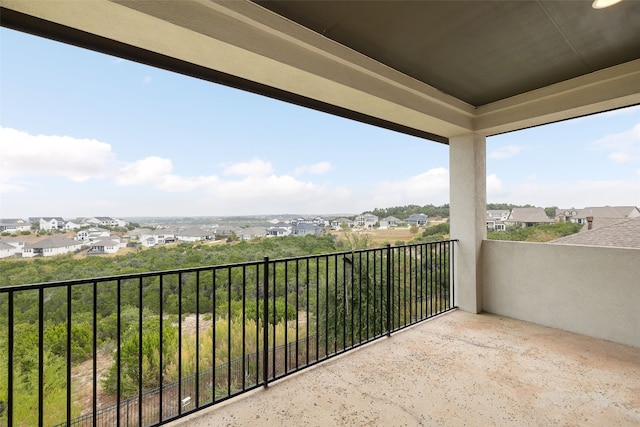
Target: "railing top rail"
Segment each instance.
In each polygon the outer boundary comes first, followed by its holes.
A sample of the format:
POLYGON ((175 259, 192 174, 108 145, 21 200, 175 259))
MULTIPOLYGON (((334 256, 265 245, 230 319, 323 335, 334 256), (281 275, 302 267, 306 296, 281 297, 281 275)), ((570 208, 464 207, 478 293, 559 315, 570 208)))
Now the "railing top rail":
MULTIPOLYGON (((5 286, 0 286, 0 294, 11 292, 42 289, 60 286, 70 286, 84 284, 109 282, 127 280, 142 279, 148 277, 156 277, 162 275, 167 275, 212 270, 220 270, 229 268, 248 267, 259 265, 265 262, 264 261, 250 261, 234 263, 183 268, 179 269, 152 271, 119 275, 57 281, 5 286)), ((270 259, 269 262, 276 263, 289 262, 332 256, 341 256, 360 253, 373 252, 384 250, 388 248, 395 249, 399 248, 438 244, 458 241, 458 239, 450 239, 439 241, 414 243, 394 246, 390 245, 372 248, 350 250, 333 252, 321 254, 315 254, 284 258, 270 259)))

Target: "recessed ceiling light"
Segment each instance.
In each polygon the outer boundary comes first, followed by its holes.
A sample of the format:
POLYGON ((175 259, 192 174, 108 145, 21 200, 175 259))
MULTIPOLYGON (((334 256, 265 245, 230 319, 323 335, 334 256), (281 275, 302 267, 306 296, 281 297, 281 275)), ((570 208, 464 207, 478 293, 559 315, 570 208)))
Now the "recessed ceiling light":
POLYGON ((591 6, 595 9, 601 9, 609 7, 616 4, 620 2, 622 0, 594 0, 591 6))

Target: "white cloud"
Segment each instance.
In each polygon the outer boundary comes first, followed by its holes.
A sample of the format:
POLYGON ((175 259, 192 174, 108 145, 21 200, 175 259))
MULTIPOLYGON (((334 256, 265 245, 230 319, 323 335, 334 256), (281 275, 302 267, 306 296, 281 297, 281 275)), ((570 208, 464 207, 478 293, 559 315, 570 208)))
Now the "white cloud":
POLYGON ((155 156, 151 156, 146 158, 126 165, 122 167, 116 178, 116 183, 122 186, 140 185, 151 186, 166 192, 189 192, 204 187, 218 181, 218 178, 214 176, 204 177, 183 177, 173 174, 173 165, 172 160, 155 156))
POLYGON ((500 179, 494 174, 492 174, 487 176, 486 185, 487 200, 497 200, 501 198, 505 193, 504 185, 500 179))
POLYGON ((293 174, 297 176, 307 173, 309 174, 318 175, 323 174, 329 172, 333 168, 331 164, 325 161, 310 165, 306 165, 296 168, 293 174))
POLYGON ((522 146, 512 145, 508 145, 506 146, 497 148, 491 151, 487 156, 487 158, 492 159, 505 159, 513 157, 517 155, 526 148, 522 146))
POLYGON ((617 163, 628 163, 632 161, 633 159, 630 154, 622 152, 613 152, 608 155, 608 158, 612 160, 617 163))
POLYGON ((165 176, 171 172, 173 168, 171 160, 154 156, 152 156, 141 160, 128 164, 122 168, 116 178, 116 182, 120 185, 156 185, 163 181, 165 176))
POLYGON ((335 209, 343 209, 351 200, 351 192, 342 187, 336 188, 329 188, 309 182, 300 181, 293 177, 285 175, 279 176, 274 174, 267 176, 250 176, 237 180, 219 180, 203 186, 208 198, 213 204, 212 210, 225 214, 258 213, 278 213, 331 212, 335 209))
POLYGON ((166 192, 183 193, 198 191, 205 193, 204 200, 208 200, 213 205, 210 209, 218 214, 233 214, 275 212, 282 213, 314 210, 319 213, 350 201, 350 192, 344 188, 328 188, 309 182, 302 181, 290 176, 271 173, 271 163, 258 159, 229 165, 225 167, 224 172, 227 176, 232 175, 238 176, 224 179, 213 175, 209 176, 184 177, 173 174, 173 165, 170 159, 156 157, 149 157, 122 167, 115 182, 123 186, 136 185, 147 185, 166 192))
POLYGON ((607 157, 611 160, 617 163, 628 163, 640 160, 640 122, 627 131, 608 135, 596 141, 592 144, 592 148, 597 150, 608 151, 607 157))
POLYGON ((273 170, 271 163, 262 160, 257 158, 255 158, 247 162, 236 163, 228 166, 224 169, 224 175, 233 175, 244 176, 263 177, 271 174, 273 170))
POLYGON ((449 202, 449 171, 445 168, 435 168, 423 173, 409 178, 405 180, 395 181, 386 181, 379 184, 372 192, 372 199, 370 203, 377 207, 399 206, 409 204, 422 204, 430 203, 438 205, 449 202))
POLYGON ((114 159, 110 144, 91 139, 76 138, 68 136, 44 135, 33 135, 14 129, 0 127, 0 183, 2 191, 14 191, 20 189, 21 185, 15 183, 15 179, 19 177, 38 176, 60 176, 76 182, 84 182, 90 179, 103 177, 107 174, 110 164, 114 159))

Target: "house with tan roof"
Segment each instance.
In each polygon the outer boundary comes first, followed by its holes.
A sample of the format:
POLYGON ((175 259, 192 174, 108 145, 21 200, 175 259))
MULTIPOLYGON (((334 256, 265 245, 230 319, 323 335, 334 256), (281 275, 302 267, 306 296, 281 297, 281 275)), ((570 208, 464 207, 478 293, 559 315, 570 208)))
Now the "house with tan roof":
POLYGON ((594 217, 593 220, 586 224, 580 232, 554 240, 550 243, 577 245, 614 247, 635 248, 640 248, 640 217, 636 218, 604 218, 594 217))
POLYGON ((82 247, 82 243, 62 236, 54 236, 32 243, 26 243, 22 251, 22 257, 27 258, 42 256, 47 257, 79 251, 82 247))
POLYGON ((528 227, 539 224, 545 224, 552 223, 555 221, 548 217, 544 209, 537 207, 531 208, 513 208, 507 219, 503 222, 508 225, 515 225, 519 224, 524 227, 528 227))
POLYGON ((240 229, 237 233, 238 237, 242 240, 251 240, 255 238, 261 238, 267 236, 267 229, 263 227, 247 227, 249 228, 240 229))
POLYGON ((640 210, 635 206, 605 206, 601 207, 588 207, 581 209, 577 209, 573 208, 569 209, 557 209, 555 218, 557 222, 567 222, 585 224, 588 217, 599 218, 640 218, 640 210))

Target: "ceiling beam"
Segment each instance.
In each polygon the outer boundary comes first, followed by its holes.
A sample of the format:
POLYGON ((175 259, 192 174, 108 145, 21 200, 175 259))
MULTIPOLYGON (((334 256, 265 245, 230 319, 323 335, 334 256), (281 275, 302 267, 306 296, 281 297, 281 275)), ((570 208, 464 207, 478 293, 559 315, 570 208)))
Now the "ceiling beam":
POLYGON ((246 0, 216 3, 209 0, 183 0, 179 2, 122 0, 63 1, 59 0, 0 0, 0 22, 5 26, 191 76, 234 87, 359 121, 444 143, 451 137, 475 132, 487 136, 636 104, 640 104, 640 59, 476 108, 462 101, 403 74, 246 0))
POLYGON ((635 60, 617 66, 601 70, 579 77, 479 107, 474 122, 475 131, 486 136, 512 131, 620 108, 640 104, 640 60, 635 60))

